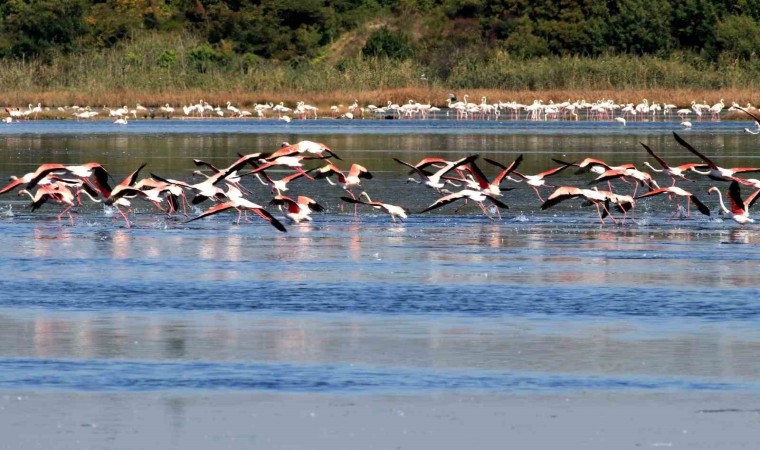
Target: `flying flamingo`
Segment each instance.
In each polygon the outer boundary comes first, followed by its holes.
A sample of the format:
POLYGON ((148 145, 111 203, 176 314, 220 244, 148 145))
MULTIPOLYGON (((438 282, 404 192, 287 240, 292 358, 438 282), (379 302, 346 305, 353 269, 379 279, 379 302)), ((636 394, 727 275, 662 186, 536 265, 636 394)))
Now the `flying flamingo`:
POLYGON ((508 209, 508 206, 499 200, 494 195, 479 190, 465 189, 452 193, 445 190, 440 191, 448 194, 437 200, 432 204, 423 210, 419 212, 421 214, 446 205, 455 201, 467 199, 475 201, 478 204, 482 211, 490 220, 494 220, 488 213, 483 203, 486 200, 488 200, 499 208, 508 209))
POLYGON ((248 200, 243 197, 239 190, 230 184, 228 184, 228 190, 227 195, 228 201, 213 206, 198 216, 188 220, 184 223, 188 223, 196 220, 231 209, 236 209, 238 212, 238 217, 236 223, 239 224, 243 211, 251 211, 270 223, 273 227, 282 232, 287 232, 286 228, 275 218, 261 206, 248 200))
POLYGON ((554 175, 574 164, 568 163, 558 167, 533 175, 525 175, 514 169, 514 174, 524 179, 526 183, 532 187, 538 197, 539 201, 543 202, 544 201, 541 197, 540 193, 537 188, 541 186, 553 187, 554 186, 547 185, 544 178, 550 176, 554 175))
POLYGON ((315 169, 311 169, 304 172, 297 172, 277 180, 274 180, 266 174, 263 170, 258 173, 254 174, 259 180, 262 184, 270 186, 272 193, 280 194, 288 190, 287 184, 292 181, 301 177, 307 175, 315 169), (263 181, 260 175, 264 177, 263 181))
POLYGON ((366 201, 356 199, 347 197, 341 197, 342 200, 349 203, 360 204, 374 207, 376 209, 383 210, 390 215, 394 223, 396 222, 396 216, 406 220, 407 216, 406 211, 400 206, 389 204, 376 201, 372 201, 370 197, 366 192, 362 192, 359 197, 366 197, 366 201))
POLYGON ((694 163, 690 163, 684 164, 674 167, 669 166, 666 162, 655 153, 650 147, 643 143, 640 143, 645 149, 660 165, 662 169, 657 169, 651 166, 647 161, 643 163, 652 170, 659 173, 663 173, 666 175, 671 177, 674 185, 676 181, 675 179, 678 178, 688 181, 693 182, 695 181, 685 177, 684 173, 696 167, 704 166, 702 164, 694 163))
POLYGON ((757 201, 760 190, 756 190, 745 199, 742 200, 738 181, 732 181, 729 187, 728 194, 728 198, 730 206, 730 210, 725 206, 719 189, 714 186, 708 189, 708 193, 717 192, 722 211, 727 214, 731 214, 733 220, 740 224, 753 223, 755 220, 749 217, 749 209, 757 201))
POLYGON ((352 198, 356 198, 354 194, 350 190, 361 186, 361 179, 372 179, 373 175, 364 167, 358 164, 352 164, 347 174, 345 174, 335 165, 328 161, 327 165, 319 168, 315 174, 314 178, 318 179, 325 178, 330 184, 335 185, 329 178, 334 175, 337 177, 338 182, 344 190, 350 194, 352 198))
POLYGON ((109 206, 113 206, 124 219, 127 228, 130 228, 131 226, 126 214, 118 206, 124 206, 129 208, 131 205, 128 199, 133 198, 139 195, 145 195, 138 189, 134 188, 139 172, 147 165, 144 162, 140 167, 115 186, 106 199, 104 203, 109 206))
POLYGON ((441 181, 443 176, 450 171, 462 165, 467 164, 477 159, 478 155, 473 155, 451 162, 446 162, 446 164, 435 173, 429 173, 418 167, 411 164, 395 158, 393 158, 397 163, 408 166, 417 173, 423 181, 419 182, 411 178, 407 181, 412 181, 420 183, 432 188, 439 190, 445 186, 445 180, 441 181))
MULTIPOLYGON (((687 218, 690 215, 689 206, 692 202, 695 204, 700 212, 705 215, 710 216, 710 209, 702 203, 694 194, 676 186, 669 186, 671 187, 657 188, 634 198, 639 199, 662 194, 673 194, 679 196, 687 197, 687 218)), ((678 213, 678 209, 676 209, 676 214, 678 213)))
POLYGON ((306 140, 293 144, 291 144, 284 142, 282 147, 270 155, 262 155, 263 160, 270 161, 282 156, 291 156, 297 154, 309 153, 323 159, 330 157, 340 160, 342 159, 328 147, 325 144, 306 140), (327 156, 324 155, 326 152, 327 156))
MULTIPOLYGON (((681 145, 704 161, 710 170, 705 172, 692 168, 691 170, 699 174, 706 175, 713 180, 722 181, 733 181, 738 179, 733 176, 739 173, 757 172, 760 171, 760 168, 752 167, 726 168, 719 167, 711 160, 699 152, 692 146, 684 140, 677 134, 674 131, 673 134, 677 142, 681 145)), ((748 184, 742 180, 742 184, 748 184)))
POLYGON ((624 215, 624 221, 628 212, 635 204, 635 200, 630 196, 624 196, 615 194, 610 191, 600 191, 595 187, 592 189, 586 189, 569 186, 560 186, 552 193, 542 205, 540 209, 545 210, 559 203, 569 199, 581 197, 585 199, 596 207, 601 222, 604 223, 604 218, 609 216, 616 225, 618 223, 610 213, 609 208, 610 204, 614 204, 624 215))
POLYGON ((283 195, 276 195, 270 204, 280 206, 278 207, 286 206, 285 216, 294 223, 299 223, 305 220, 310 221, 312 220, 310 216, 311 212, 315 211, 319 212, 324 211, 324 208, 314 200, 305 196, 298 196, 295 201, 291 198, 283 195))
MULTIPOLYGON (((56 217, 59 222, 63 215, 67 214, 72 225, 73 225, 73 218, 69 212, 75 205, 75 196, 67 186, 63 182, 57 181, 53 183, 45 185, 40 185, 34 194, 25 189, 18 191, 19 196, 26 194, 32 199, 31 211, 34 211, 38 209, 49 200, 53 200, 60 204, 66 205, 63 211, 56 217)), ((83 191, 94 201, 100 201, 90 195, 90 191, 83 191)))

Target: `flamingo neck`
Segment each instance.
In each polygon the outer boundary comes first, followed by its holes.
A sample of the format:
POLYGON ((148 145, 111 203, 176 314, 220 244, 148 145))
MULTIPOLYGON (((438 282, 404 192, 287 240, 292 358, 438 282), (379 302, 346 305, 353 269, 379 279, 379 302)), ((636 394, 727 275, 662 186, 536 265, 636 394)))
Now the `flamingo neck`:
POLYGON ((717 189, 715 189, 715 191, 718 195, 719 203, 721 208, 724 213, 729 214, 731 213, 729 209, 725 206, 723 201, 721 192, 717 189))
POLYGON ((653 171, 660 173, 663 172, 663 169, 657 169, 655 168, 647 162, 644 162, 644 165, 648 167, 653 171))

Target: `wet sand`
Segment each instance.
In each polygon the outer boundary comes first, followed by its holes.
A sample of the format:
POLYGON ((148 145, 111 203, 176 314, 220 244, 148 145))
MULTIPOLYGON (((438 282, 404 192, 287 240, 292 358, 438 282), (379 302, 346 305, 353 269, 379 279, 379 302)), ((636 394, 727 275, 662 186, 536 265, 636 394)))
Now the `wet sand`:
POLYGON ((3 437, 0 448, 114 449, 125 448, 205 449, 209 448, 346 449, 395 449, 446 448, 601 449, 671 448, 757 449, 760 417, 760 395, 735 393, 582 393, 563 395, 448 394, 422 396, 399 396, 262 393, 100 393, 14 392, 4 391, 0 396, 0 431, 3 437))

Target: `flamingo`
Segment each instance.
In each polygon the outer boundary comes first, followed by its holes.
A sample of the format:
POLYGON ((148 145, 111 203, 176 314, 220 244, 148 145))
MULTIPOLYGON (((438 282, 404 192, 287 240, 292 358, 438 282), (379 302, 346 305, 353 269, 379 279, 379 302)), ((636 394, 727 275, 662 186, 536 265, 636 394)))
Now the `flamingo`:
POLYGON ((291 144, 284 142, 282 147, 270 155, 264 157, 265 160, 271 160, 283 156, 291 156, 295 154, 299 154, 308 153, 324 159, 331 157, 339 160, 343 160, 325 144, 306 140, 302 140, 295 144, 291 144), (324 155, 326 152, 327 156, 324 155))
POLYGON ((574 174, 580 174, 589 172, 597 174, 601 174, 608 170, 615 169, 621 170, 626 169, 635 169, 633 164, 629 163, 617 166, 613 166, 599 159, 589 157, 578 163, 568 163, 552 157, 553 162, 563 165, 571 165, 579 168, 574 174))
POLYGON ((671 187, 657 188, 634 198, 639 199, 662 194, 673 194, 679 196, 687 197, 687 218, 689 215, 689 205, 693 202, 701 213, 710 217, 710 209, 702 203, 694 194, 679 187, 675 186, 669 186, 671 187))
POLYGON ((326 165, 318 169, 314 177, 315 179, 323 178, 327 179, 328 183, 335 184, 330 179, 331 176, 335 175, 344 190, 350 194, 352 198, 356 198, 350 190, 361 186, 361 179, 372 179, 373 175, 364 167, 358 164, 352 164, 347 174, 345 174, 336 166, 329 161, 326 165))
POLYGON ((228 184, 229 191, 227 192, 228 201, 213 206, 196 217, 195 217, 184 222, 187 223, 215 214, 231 209, 235 209, 239 212, 236 224, 239 224, 243 211, 251 211, 270 223, 273 227, 282 232, 287 232, 286 228, 280 222, 261 206, 242 197, 242 194, 233 186, 228 184))
POLYGON ((465 189, 452 193, 445 190, 440 191, 448 194, 440 198, 426 208, 418 213, 421 214, 437 208, 441 207, 458 200, 468 199, 476 202, 487 217, 493 221, 493 219, 488 213, 483 203, 486 200, 488 200, 499 208, 508 209, 508 206, 499 200, 494 195, 478 190, 465 189))
POLYGON ((674 167, 669 166, 666 162, 655 153, 650 147, 643 143, 640 143, 645 149, 660 165, 663 169, 657 169, 650 165, 648 161, 643 163, 652 170, 659 173, 663 173, 666 175, 671 177, 675 186, 676 178, 679 178, 688 181, 693 182, 695 181, 685 177, 684 173, 696 167, 702 166, 701 164, 695 163, 690 163, 684 164, 674 167))
POLYGON ((441 181, 443 176, 450 171, 462 165, 467 164, 477 159, 478 155, 472 155, 452 162, 446 162, 446 164, 436 172, 431 174, 411 164, 395 158, 393 158, 397 163, 408 166, 418 173, 422 180, 421 183, 411 178, 407 180, 425 184, 425 185, 434 189, 439 190, 445 186, 445 182, 441 181))
POLYGON ((138 189, 134 188, 139 172, 147 165, 144 162, 140 167, 115 186, 106 199, 104 203, 109 206, 113 206, 124 219, 127 228, 130 228, 131 226, 126 214, 119 208, 120 205, 129 208, 130 204, 128 198, 132 198, 139 195, 145 195, 138 189))
MULTIPOLYGON (((541 210, 545 210, 554 206, 566 200, 579 197, 583 198, 595 206, 601 222, 604 223, 604 218, 608 216, 616 223, 618 222, 611 215, 609 211, 609 206, 613 197, 611 192, 606 192, 600 191, 596 188, 592 189, 585 189, 572 186, 560 186, 553 192, 541 206, 541 210)), ((629 208, 633 206, 632 201, 629 208)))
POLYGON ((574 164, 568 163, 559 167, 548 170, 535 175, 525 175, 514 169, 514 174, 524 179, 527 184, 531 186, 536 193, 538 200, 542 202, 544 201, 541 197, 540 193, 537 188, 541 186, 553 187, 548 184, 547 186, 544 178, 550 176, 554 175, 574 164))
POLYGON ((294 223, 299 223, 305 220, 310 221, 312 220, 310 216, 311 212, 315 211, 319 212, 324 211, 324 208, 314 200, 305 196, 298 196, 296 200, 283 195, 277 195, 269 204, 280 206, 280 207, 285 206, 287 207, 286 217, 294 223))
POLYGON ((633 195, 635 196, 636 191, 638 188, 639 184, 646 186, 650 190, 657 189, 659 187, 650 174, 634 169, 611 169, 606 171, 590 182, 588 184, 593 184, 604 181, 609 181, 613 179, 627 177, 631 177, 637 182, 635 186, 633 195))
POLYGON ((262 184, 269 185, 273 193, 276 192, 279 194, 288 190, 287 184, 292 181, 301 177, 307 175, 315 169, 311 169, 303 172, 297 172, 282 178, 278 180, 274 180, 267 175, 265 171, 261 170, 260 174, 264 177, 263 181, 257 172, 256 176, 262 184))
POLYGON ((62 183, 57 182, 47 185, 40 185, 34 195, 26 189, 18 191, 19 196, 26 194, 32 199, 31 211, 34 211, 38 209, 49 200, 53 200, 60 204, 66 205, 63 211, 56 217, 59 222, 64 214, 68 214, 71 223, 73 226, 73 218, 69 212, 71 208, 75 206, 73 193, 62 183))
POLYGON ((376 201, 372 201, 370 197, 366 192, 362 192, 359 197, 366 197, 367 201, 346 197, 341 197, 341 200, 349 203, 360 204, 374 207, 376 209, 383 210, 390 215, 395 224, 397 216, 405 220, 407 217, 406 211, 402 207, 395 205, 376 201))
POLYGON ((740 224, 750 223, 754 223, 754 219, 749 217, 749 208, 752 207, 758 198, 758 194, 760 194, 760 190, 756 190, 745 199, 742 200, 738 181, 732 181, 729 187, 728 194, 728 198, 730 205, 730 210, 725 206, 719 189, 714 186, 708 189, 708 193, 717 192, 722 211, 727 214, 731 214, 733 220, 740 224))
MULTIPOLYGON (((760 168, 752 167, 724 168, 719 167, 711 160, 699 152, 692 146, 680 137, 677 133, 673 132, 674 137, 679 144, 697 156, 704 161, 710 170, 705 172, 692 168, 692 171, 702 175, 706 175, 713 180, 722 181, 732 181, 737 180, 733 175, 740 173, 759 172, 760 168)), ((742 181, 743 185, 748 183, 742 181)))

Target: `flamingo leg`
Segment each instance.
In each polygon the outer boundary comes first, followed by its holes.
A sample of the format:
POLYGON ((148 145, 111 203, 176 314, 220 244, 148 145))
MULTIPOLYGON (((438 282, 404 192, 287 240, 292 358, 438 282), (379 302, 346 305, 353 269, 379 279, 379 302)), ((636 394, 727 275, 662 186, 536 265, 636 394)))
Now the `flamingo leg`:
POLYGON ((131 229, 131 225, 126 214, 117 206, 115 206, 116 209, 119 214, 124 218, 126 227, 131 229))
POLYGON ((532 186, 532 187, 536 194, 540 202, 543 203, 544 201, 541 196, 539 190, 538 191, 537 187, 532 186))
POLYGON ((483 202, 477 202, 479 206, 483 212, 491 221, 496 221, 490 215, 484 205, 483 202))

